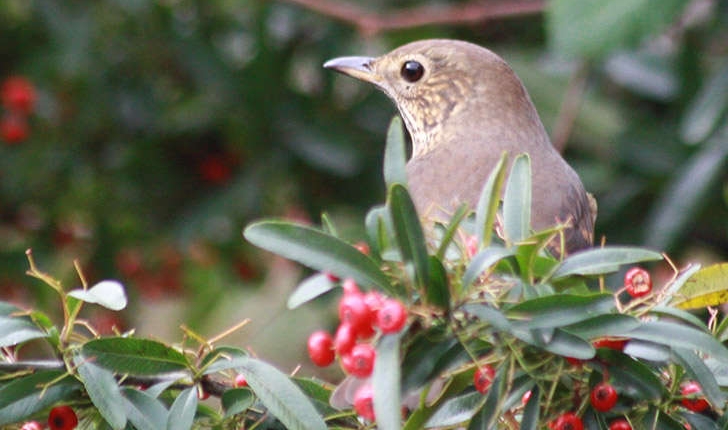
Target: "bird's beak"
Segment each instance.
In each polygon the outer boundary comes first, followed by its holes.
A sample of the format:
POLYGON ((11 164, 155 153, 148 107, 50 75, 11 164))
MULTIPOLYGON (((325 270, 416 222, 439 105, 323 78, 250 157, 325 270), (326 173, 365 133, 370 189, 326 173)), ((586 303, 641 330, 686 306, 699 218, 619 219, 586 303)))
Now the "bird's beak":
POLYGON ((327 61, 323 66, 324 68, 331 69, 363 81, 377 84, 377 75, 373 72, 372 64, 375 58, 367 57, 351 56, 349 57, 340 57, 327 61))

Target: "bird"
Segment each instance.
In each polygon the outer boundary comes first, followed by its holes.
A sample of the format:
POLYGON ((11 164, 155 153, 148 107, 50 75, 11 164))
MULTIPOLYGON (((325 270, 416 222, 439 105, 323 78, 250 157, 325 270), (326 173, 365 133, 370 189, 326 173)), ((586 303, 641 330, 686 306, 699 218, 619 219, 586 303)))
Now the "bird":
POLYGON ((504 151, 512 158, 517 154, 528 153, 532 168, 532 193, 531 226, 537 231, 561 224, 565 225, 562 248, 557 237, 549 245, 549 249, 563 256, 592 246, 596 213, 596 201, 585 189, 578 175, 553 146, 533 103, 521 80, 502 58, 488 49, 466 41, 443 39, 428 39, 408 43, 378 57, 348 56, 325 61, 324 67, 374 85, 394 102, 409 134, 412 145, 411 156, 406 165, 407 186, 420 218, 432 221, 446 221, 462 203, 474 210, 483 186, 504 151))

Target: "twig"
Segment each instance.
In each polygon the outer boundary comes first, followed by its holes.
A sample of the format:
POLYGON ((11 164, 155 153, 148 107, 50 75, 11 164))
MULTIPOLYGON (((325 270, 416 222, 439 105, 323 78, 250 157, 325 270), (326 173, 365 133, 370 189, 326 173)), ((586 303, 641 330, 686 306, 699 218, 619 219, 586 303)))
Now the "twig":
POLYGON ((478 1, 470 3, 442 6, 422 6, 379 13, 370 11, 355 3, 332 0, 281 0, 290 3, 295 4, 329 17, 354 25, 360 33, 366 36, 371 36, 381 32, 409 28, 431 25, 454 24, 472 24, 491 19, 517 16, 540 13, 545 7, 545 0, 518 0, 478 1))

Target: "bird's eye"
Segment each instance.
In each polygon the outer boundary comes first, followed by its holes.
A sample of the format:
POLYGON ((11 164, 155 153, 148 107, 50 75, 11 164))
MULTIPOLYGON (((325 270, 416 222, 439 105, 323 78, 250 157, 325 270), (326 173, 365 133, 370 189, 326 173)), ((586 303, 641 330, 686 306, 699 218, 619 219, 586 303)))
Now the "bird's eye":
POLYGON ((413 60, 409 60, 404 63, 401 70, 401 75, 406 81, 411 82, 415 82, 419 80, 423 76, 424 72, 424 68, 421 63, 413 60))

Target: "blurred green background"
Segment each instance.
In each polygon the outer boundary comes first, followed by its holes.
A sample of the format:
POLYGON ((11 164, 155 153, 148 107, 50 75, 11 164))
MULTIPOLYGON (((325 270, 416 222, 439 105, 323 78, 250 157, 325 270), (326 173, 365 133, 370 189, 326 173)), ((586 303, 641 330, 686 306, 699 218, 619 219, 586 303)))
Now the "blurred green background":
MULTIPOLYGON (((29 137, 17 142, 0 142, 0 294, 4 300, 53 310, 58 307, 48 288, 24 276, 27 249, 32 247, 38 265, 73 287, 79 284, 71 261, 78 259, 91 282, 114 277, 126 285, 133 304, 119 315, 88 308, 85 316, 100 327, 137 327, 140 334, 180 340, 182 323, 208 337, 249 316, 254 322, 226 341, 245 345, 273 362, 293 367, 304 349, 306 335, 315 327, 333 327, 331 297, 291 312, 285 312, 285 299, 304 271, 254 248, 241 239, 243 225, 263 215, 315 221, 326 210, 351 242, 361 240, 364 211, 385 198, 381 170, 384 134, 395 107, 376 89, 321 68, 324 60, 343 55, 378 55, 409 41, 433 37, 461 38, 489 47, 505 58, 522 78, 554 140, 600 202, 597 233, 610 243, 643 245, 668 252, 679 265, 728 259, 728 2, 704 0, 585 0, 448 2, 440 0, 356 3, 305 1, 215 0, 4 0, 0 2, 0 80, 21 75, 35 86, 36 101, 27 119, 29 137), (424 11, 431 24, 383 31, 330 17, 333 6, 371 11, 353 16, 390 21, 424 11), (463 12, 470 9, 506 11, 487 20, 442 23, 443 11, 463 12)), ((1 117, 18 116, 5 106, 1 117)))

